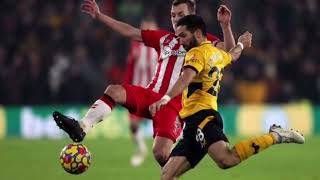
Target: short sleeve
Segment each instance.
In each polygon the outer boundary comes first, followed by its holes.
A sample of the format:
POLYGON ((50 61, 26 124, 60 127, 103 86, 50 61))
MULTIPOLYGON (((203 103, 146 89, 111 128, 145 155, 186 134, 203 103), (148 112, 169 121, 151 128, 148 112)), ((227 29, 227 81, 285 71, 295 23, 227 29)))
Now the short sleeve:
POLYGON ((155 48, 158 52, 160 48, 160 39, 164 36, 170 33, 168 31, 160 30, 141 30, 141 34, 142 40, 145 45, 149 47, 155 48))
POLYGON ((230 53, 223 51, 225 50, 220 50, 219 48, 219 52, 222 56, 222 63, 223 67, 224 67, 230 64, 232 60, 232 55, 230 53))
POLYGON ((204 68, 205 64, 205 61, 203 56, 200 51, 195 49, 190 49, 192 50, 188 51, 185 57, 184 69, 185 68, 190 68, 194 69, 197 73, 197 74, 201 72, 204 68))

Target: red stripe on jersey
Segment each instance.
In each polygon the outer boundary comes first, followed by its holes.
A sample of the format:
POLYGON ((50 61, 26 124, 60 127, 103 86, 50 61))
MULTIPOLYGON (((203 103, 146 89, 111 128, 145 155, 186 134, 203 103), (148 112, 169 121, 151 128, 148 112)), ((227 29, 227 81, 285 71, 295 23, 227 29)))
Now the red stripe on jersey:
POLYGON ((146 81, 149 82, 151 81, 152 72, 150 71, 152 71, 151 64, 152 56, 151 58, 152 54, 152 50, 154 49, 148 48, 147 50, 146 61, 147 67, 151 67, 147 69, 147 77, 146 81))
MULTIPOLYGON (((142 43, 139 43, 139 46, 138 46, 136 51, 137 54, 136 54, 136 57, 137 58, 135 63, 135 66, 137 66, 137 64, 139 64, 139 61, 143 60, 141 59, 142 58, 141 55, 142 55, 142 49, 147 47, 144 47, 144 45, 142 43)), ((134 74, 134 81, 135 81, 135 84, 141 85, 142 82, 142 73, 140 69, 138 69, 138 72, 136 72, 137 74, 134 74)), ((136 70, 136 67, 135 67, 135 70, 136 70)))
POLYGON ((148 86, 148 88, 152 90, 155 86, 158 80, 161 67, 163 61, 160 61, 157 66, 156 74, 154 76, 152 81, 148 86))
MULTIPOLYGON (((151 83, 149 84, 148 89, 150 89, 161 94, 165 94, 168 90, 168 88, 171 88, 178 78, 182 70, 180 67, 183 63, 181 58, 178 58, 177 54, 176 54, 181 46, 178 39, 176 39, 176 36, 172 33, 161 31, 147 31, 143 34, 145 34, 145 39, 148 37, 150 42, 152 42, 153 47, 157 50, 159 57, 156 73, 151 83), (155 42, 156 39, 160 46, 155 42), (178 74, 172 74, 176 72, 178 74), (170 53, 172 54, 165 54, 170 53), (176 69, 179 68, 179 70, 176 69)), ((213 41, 220 41, 217 37, 207 33, 208 40, 213 41)))
MULTIPOLYGON (((171 55, 168 60, 169 61, 166 68, 164 76, 162 82, 162 84, 159 91, 160 94, 165 94, 167 92, 172 76, 173 70, 177 60, 177 56, 175 55, 171 55)), ((172 47, 173 50, 178 50, 180 46, 180 45, 178 42, 173 49, 172 47)))

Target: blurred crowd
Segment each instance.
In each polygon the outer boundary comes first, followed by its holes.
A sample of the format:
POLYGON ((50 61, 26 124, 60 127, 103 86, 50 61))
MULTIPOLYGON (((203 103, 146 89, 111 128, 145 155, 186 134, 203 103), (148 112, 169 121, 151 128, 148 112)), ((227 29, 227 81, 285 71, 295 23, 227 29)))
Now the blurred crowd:
MULTIPOLYGON (((63 103, 82 104, 90 104, 101 95, 108 84, 122 82, 124 74, 129 41, 101 24, 80 12, 80 0, 58 0, 52 1, 30 0, 1 0, 0 8, 0 104, 9 105, 32 104, 59 104, 63 103)), ((226 3, 231 9, 233 13, 232 28, 236 38, 248 29, 254 36, 253 48, 247 51, 240 59, 225 71, 220 96, 220 103, 224 104, 243 103, 284 103, 303 100, 307 100, 316 104, 320 103, 320 62, 317 55, 320 50, 320 23, 317 19, 320 15, 320 2, 316 0, 262 0, 258 1, 244 0, 230 1, 208 0, 200 0, 197 5, 197 12, 207 21, 208 31, 219 36, 223 41, 223 36, 219 25, 216 20, 216 14, 219 4, 226 3)), ((171 0, 99 0, 99 4, 102 12, 123 21, 138 27, 142 17, 153 15, 161 28, 171 30, 170 14, 171 0)))

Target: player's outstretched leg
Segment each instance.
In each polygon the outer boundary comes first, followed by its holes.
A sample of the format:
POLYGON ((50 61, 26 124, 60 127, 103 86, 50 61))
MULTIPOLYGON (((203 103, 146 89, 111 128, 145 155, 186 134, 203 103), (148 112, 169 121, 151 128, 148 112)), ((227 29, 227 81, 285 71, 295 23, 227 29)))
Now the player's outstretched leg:
POLYGON ((230 149, 227 143, 222 141, 217 142, 211 145, 208 150, 208 153, 217 164, 220 168, 225 169, 235 166, 253 155, 257 154, 273 145, 283 143, 293 143, 304 144, 305 140, 302 134, 297 131, 292 129, 288 130, 281 128, 280 126, 272 125, 269 130, 269 133, 261 136, 256 137, 241 141, 234 146, 234 148, 230 149))
POLYGON ((81 142, 92 127, 96 124, 100 122, 111 113, 112 110, 116 103, 124 103, 126 100, 126 92, 124 88, 120 85, 109 85, 103 95, 93 104, 85 115, 80 122, 77 121, 72 118, 65 116, 58 112, 53 112, 53 117, 57 125, 67 133, 73 141, 77 142, 81 142))
POLYGON ((164 167, 169 158, 173 145, 180 135, 181 134, 183 125, 178 117, 178 111, 174 108, 171 106, 167 105, 163 107, 158 111, 157 111, 153 118, 154 132, 155 137, 153 147, 153 153, 154 157, 158 162, 161 167, 164 167))
POLYGON ((248 140, 242 141, 234 146, 237 153, 241 160, 242 161, 255 154, 265 149, 274 144, 287 143, 295 143, 302 144, 306 141, 303 135, 297 131, 292 129, 287 130, 280 127, 281 126, 272 125, 269 130, 269 134, 248 140))
POLYGON ((52 115, 58 127, 66 132, 69 136, 74 142, 81 142, 84 138, 86 134, 80 126, 79 122, 72 118, 65 116, 59 112, 55 111, 52 115))

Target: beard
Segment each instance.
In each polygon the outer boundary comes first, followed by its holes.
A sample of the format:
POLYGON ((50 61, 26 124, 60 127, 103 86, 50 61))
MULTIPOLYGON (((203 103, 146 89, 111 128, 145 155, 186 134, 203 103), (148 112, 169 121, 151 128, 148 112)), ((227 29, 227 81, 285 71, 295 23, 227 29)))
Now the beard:
POLYGON ((199 44, 196 39, 195 36, 192 36, 190 43, 188 44, 189 45, 185 44, 183 46, 186 51, 188 51, 194 47, 198 46, 199 44))

